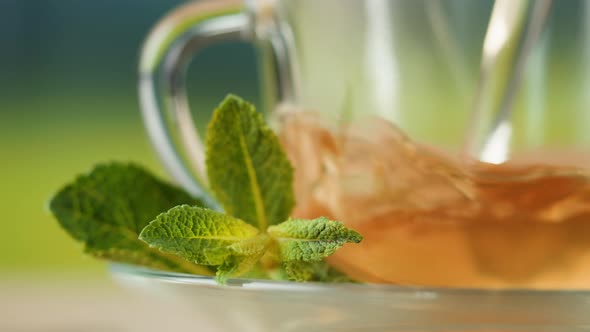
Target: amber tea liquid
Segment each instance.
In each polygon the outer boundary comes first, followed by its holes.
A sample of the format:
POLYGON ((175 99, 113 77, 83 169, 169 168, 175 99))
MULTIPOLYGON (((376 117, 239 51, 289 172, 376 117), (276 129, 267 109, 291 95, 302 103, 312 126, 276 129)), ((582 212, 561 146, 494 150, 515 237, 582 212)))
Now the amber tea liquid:
POLYGON ((583 168, 546 162, 538 155, 499 165, 466 160, 413 141, 388 121, 376 118, 357 123, 329 127, 312 112, 293 112, 282 116, 281 139, 295 168, 296 216, 309 218, 324 215, 343 222, 361 233, 366 238, 361 245, 343 248, 329 262, 360 281, 418 285, 472 287, 590 288, 590 172, 583 168))

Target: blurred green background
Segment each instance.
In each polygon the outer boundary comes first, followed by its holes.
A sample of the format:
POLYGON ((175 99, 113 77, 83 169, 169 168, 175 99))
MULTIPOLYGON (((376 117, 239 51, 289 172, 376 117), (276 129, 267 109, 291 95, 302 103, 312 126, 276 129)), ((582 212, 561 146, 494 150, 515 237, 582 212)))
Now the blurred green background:
MULTIPOLYGON (((0 236, 0 276, 9 277, 58 275, 63 274, 102 275, 105 264, 83 255, 81 246, 68 237, 48 213, 45 206, 48 199, 58 188, 98 162, 113 160, 135 161, 165 177, 164 172, 147 139, 141 120, 136 89, 138 55, 144 38, 160 17, 183 1, 173 0, 80 1, 74 0, 2 0, 0 4, 0 212, 2 218, 0 236)), ((198 56, 189 76, 191 101, 197 110, 210 110, 230 91, 257 102, 257 83, 253 49, 245 45, 232 44, 213 47, 198 56)))

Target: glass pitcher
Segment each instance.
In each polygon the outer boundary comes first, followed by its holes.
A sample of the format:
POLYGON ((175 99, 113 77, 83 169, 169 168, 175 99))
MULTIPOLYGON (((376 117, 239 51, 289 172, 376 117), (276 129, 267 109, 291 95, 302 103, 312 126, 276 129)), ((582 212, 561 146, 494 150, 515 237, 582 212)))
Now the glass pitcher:
POLYGON ((585 150, 590 140, 590 93, 590 3, 583 1, 553 2, 549 1, 379 0, 279 0, 257 1, 216 0, 189 3, 166 16, 151 33, 143 50, 140 67, 140 94, 145 124, 157 151, 174 179, 191 193, 208 198, 202 143, 188 106, 185 82, 187 67, 196 52, 215 42, 236 40, 254 43, 259 61, 263 113, 280 134, 296 169, 297 216, 313 217, 320 213, 348 223, 366 237, 361 249, 344 248, 330 262, 363 281, 442 286, 481 287, 590 288, 590 249, 590 224, 583 221, 590 210, 590 178, 585 171, 590 161, 585 150))

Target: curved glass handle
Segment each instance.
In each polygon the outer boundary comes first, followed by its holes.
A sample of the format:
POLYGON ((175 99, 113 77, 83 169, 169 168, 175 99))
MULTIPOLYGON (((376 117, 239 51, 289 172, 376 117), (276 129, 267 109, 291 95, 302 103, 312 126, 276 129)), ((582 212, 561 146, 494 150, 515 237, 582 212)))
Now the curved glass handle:
POLYGON ((186 68, 195 53, 213 43, 231 40, 252 40, 253 30, 250 18, 244 11, 244 4, 242 0, 211 0, 192 3, 180 7, 165 17, 149 34, 141 54, 140 67, 139 95, 144 122, 152 143, 167 169, 177 182, 193 195, 200 197, 212 204, 215 204, 203 188, 207 182, 204 161, 204 150, 189 109, 185 83, 186 68))

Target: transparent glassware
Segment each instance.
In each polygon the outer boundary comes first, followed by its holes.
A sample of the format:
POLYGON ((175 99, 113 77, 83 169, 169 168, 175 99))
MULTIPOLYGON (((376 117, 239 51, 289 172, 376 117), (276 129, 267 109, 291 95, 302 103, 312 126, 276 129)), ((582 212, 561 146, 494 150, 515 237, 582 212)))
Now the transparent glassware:
POLYGON ((320 317, 335 317, 334 330, 440 330, 451 331, 582 330, 588 327, 582 312, 589 294, 574 289, 589 288, 590 262, 590 226, 586 221, 589 184, 590 102, 587 91, 590 80, 590 4, 580 0, 565 1, 365 0, 215 0, 189 3, 166 16, 147 38, 140 66, 140 94, 145 124, 155 147, 173 178, 184 188, 214 204, 207 191, 201 133, 196 128, 186 95, 186 69, 195 53, 214 42, 233 40, 253 42, 258 52, 263 112, 280 134, 293 160, 299 156, 304 162, 296 163, 297 216, 312 217, 322 214, 343 221, 366 236, 359 252, 350 247, 338 252, 330 262, 365 281, 397 283, 401 285, 424 284, 476 288, 472 291, 446 289, 364 285, 293 285, 289 283, 237 281, 238 287, 213 286, 211 279, 116 268, 116 274, 143 281, 145 288, 167 285, 164 289, 205 295, 215 303, 208 308, 221 327, 235 322, 221 320, 223 306, 251 303, 252 313, 237 319, 238 326, 253 316, 261 330, 290 330, 276 320, 281 314, 269 317, 256 310, 280 310, 298 310, 313 318, 308 329, 329 330, 320 317), (365 188, 395 188, 377 197, 362 196, 363 190, 343 191, 348 184, 365 188), (293 115, 312 114, 312 126, 288 126, 293 115), (309 312, 303 305, 289 307, 291 295, 320 313, 309 312), (327 185, 307 191, 306 182, 321 180, 327 185), (366 319, 372 314, 391 323, 374 325, 366 319), (300 149, 306 144, 315 147, 327 137, 329 143, 319 149, 300 149), (307 171, 323 175, 310 180, 298 173, 307 171), (387 167, 369 172, 364 168, 387 163, 387 167), (502 218, 517 215, 522 222, 510 223, 502 218), (484 226, 459 220, 486 220, 484 226), (325 170, 336 169, 336 178, 325 175, 325 170), (531 162, 552 166, 530 168, 531 162), (531 314, 540 305, 545 314, 531 314), (501 168, 504 161, 516 168, 501 168), (499 290, 507 287, 531 290, 499 290), (371 219, 367 224, 353 218, 371 219), (340 169, 338 162, 352 167, 340 169), (550 290, 565 287, 572 291, 550 290), (529 201, 540 202, 531 208, 529 201))
MULTIPOLYGON (((551 2, 542 32, 535 42, 525 64, 518 89, 508 89, 510 74, 519 64, 517 50, 526 46, 526 36, 519 33, 530 27, 531 5, 540 1, 497 1, 506 4, 503 13, 520 12, 501 21, 500 30, 485 40, 495 0, 476 1, 454 0, 431 1, 361 0, 247 0, 192 1, 165 17, 154 29, 145 43, 140 64, 140 96, 145 123, 153 143, 167 168, 178 182, 195 193, 203 193, 204 169, 200 134, 194 125, 193 114, 200 111, 189 109, 186 93, 186 70, 195 53, 213 43, 231 40, 253 42, 258 53, 263 112, 271 119, 278 103, 292 103, 302 108, 315 110, 330 122, 346 119, 359 120, 377 116, 393 123, 416 141, 458 152, 477 135, 468 135, 475 125, 471 120, 483 76, 491 76, 487 98, 481 98, 492 114, 500 110, 506 90, 514 91, 514 110, 510 119, 512 135, 507 143, 512 157, 540 149, 584 151, 590 140, 588 128, 590 100, 586 93, 590 80, 590 47, 589 6, 586 1, 551 2), (484 47, 500 54, 483 74, 484 47)), ((485 119, 479 127, 488 125, 491 119, 485 119)))
POLYGON ((384 285, 302 283, 231 279, 226 286, 217 285, 213 278, 162 272, 124 265, 112 265, 113 276, 119 283, 145 297, 145 301, 159 301, 159 306, 167 309, 156 317, 146 317, 145 320, 167 318, 170 330, 223 332, 228 331, 283 332, 292 331, 322 331, 412 332, 429 331, 462 332, 563 332, 588 331, 590 327, 590 292, 505 290, 501 291, 404 287, 384 285))

